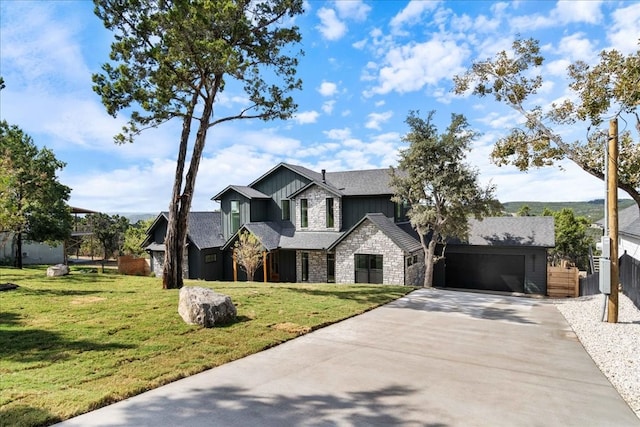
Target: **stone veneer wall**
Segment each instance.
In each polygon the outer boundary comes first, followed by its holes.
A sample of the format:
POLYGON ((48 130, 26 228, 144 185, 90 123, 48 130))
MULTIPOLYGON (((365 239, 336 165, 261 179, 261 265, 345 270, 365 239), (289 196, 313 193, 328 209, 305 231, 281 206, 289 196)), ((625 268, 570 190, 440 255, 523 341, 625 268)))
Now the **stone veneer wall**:
MULTIPOLYGON (((153 272, 155 277, 161 277, 163 272, 164 260, 165 256, 165 252, 159 251, 152 251, 151 255, 153 259, 152 263, 153 267, 153 272)), ((185 249, 183 259, 183 278, 188 278, 189 274, 188 251, 185 249)))
POLYGON ((295 225, 297 230, 312 231, 339 231, 341 227, 341 198, 334 195, 321 188, 316 185, 311 187, 297 196, 295 202, 296 213, 295 217, 296 221, 295 225), (326 198, 334 198, 334 227, 330 228, 326 228, 326 198), (308 199, 308 227, 301 228, 300 199, 308 199))
POLYGON ((424 251, 420 250, 411 254, 411 256, 417 255, 417 262, 406 268, 406 277, 405 284, 411 286, 422 286, 424 282, 425 269, 424 256, 424 251))
POLYGON ((309 274, 308 283, 327 283, 327 252, 325 251, 311 250, 309 251, 296 251, 296 282, 302 282, 302 253, 305 252, 309 254, 309 274))
POLYGON ((381 231, 367 220, 342 241, 336 248, 336 283, 355 283, 355 259, 354 254, 362 254, 383 255, 383 284, 388 284, 401 285, 405 284, 405 256, 403 251, 399 248, 381 231))

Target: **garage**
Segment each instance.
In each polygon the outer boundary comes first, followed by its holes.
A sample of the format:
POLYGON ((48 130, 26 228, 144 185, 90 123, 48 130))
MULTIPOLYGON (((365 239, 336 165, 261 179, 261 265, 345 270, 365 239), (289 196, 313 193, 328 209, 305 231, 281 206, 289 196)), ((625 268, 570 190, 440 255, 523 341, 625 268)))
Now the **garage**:
POLYGON ((457 253, 451 253, 446 256, 445 267, 446 287, 455 288, 501 291, 525 293, 525 255, 520 255, 457 253))
POLYGON ((437 263, 434 273, 434 285, 439 287, 496 291, 545 295, 547 290, 547 250, 555 245, 553 217, 490 217, 483 220, 470 219, 468 238, 463 241, 452 239, 442 249, 444 256, 443 262, 437 263))

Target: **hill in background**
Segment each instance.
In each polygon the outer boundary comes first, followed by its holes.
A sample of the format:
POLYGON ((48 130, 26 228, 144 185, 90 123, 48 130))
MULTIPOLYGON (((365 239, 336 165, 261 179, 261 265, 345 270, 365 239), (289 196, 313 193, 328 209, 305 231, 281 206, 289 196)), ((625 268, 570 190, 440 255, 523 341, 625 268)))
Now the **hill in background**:
MULTIPOLYGON (((503 209, 508 214, 517 214, 523 206, 528 206, 531 215, 537 216, 541 215, 545 207, 553 211, 558 211, 564 208, 568 208, 573 210, 576 216, 584 216, 592 223, 604 218, 604 199, 581 202, 545 202, 523 201, 509 202, 503 203, 503 209)), ((620 210, 636 204, 632 199, 622 199, 618 201, 618 209, 620 210)))

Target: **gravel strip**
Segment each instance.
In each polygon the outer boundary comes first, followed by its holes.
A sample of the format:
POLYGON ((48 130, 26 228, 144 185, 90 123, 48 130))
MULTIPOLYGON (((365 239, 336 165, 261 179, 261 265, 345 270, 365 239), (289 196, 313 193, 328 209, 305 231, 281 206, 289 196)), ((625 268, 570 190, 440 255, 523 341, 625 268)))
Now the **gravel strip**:
POLYGON ((593 360, 636 414, 640 418, 640 312, 627 296, 620 293, 619 298, 618 324, 602 322, 603 312, 604 295, 596 295, 555 301, 558 310, 562 313, 593 360))

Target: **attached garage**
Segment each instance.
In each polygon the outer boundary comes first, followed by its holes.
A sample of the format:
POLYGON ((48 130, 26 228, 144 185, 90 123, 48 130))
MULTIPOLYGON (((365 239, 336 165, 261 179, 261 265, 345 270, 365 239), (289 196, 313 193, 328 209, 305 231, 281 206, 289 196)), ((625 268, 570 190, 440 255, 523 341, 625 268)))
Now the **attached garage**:
POLYGON ((471 220, 469 238, 467 242, 449 242, 446 248, 444 261, 438 270, 435 279, 436 286, 456 288, 539 294, 545 294, 547 285, 547 249, 554 247, 554 217, 491 217, 481 221, 471 220))

